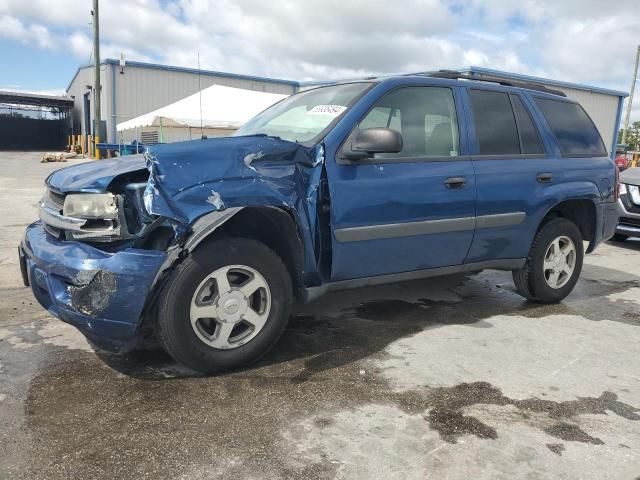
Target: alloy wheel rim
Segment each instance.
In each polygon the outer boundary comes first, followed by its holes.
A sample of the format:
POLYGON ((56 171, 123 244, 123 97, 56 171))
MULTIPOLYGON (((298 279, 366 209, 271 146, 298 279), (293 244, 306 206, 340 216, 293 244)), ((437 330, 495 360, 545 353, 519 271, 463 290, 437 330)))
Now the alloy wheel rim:
POLYGON ((191 299, 190 316, 191 325, 198 338, 209 346, 218 349, 233 349, 245 344, 257 336, 266 324, 271 308, 271 293, 267 281, 256 269, 242 265, 229 265, 216 270, 202 280, 191 299))
POLYGON ((565 286, 571 278, 575 269, 577 256, 577 251, 574 243, 568 236, 559 236, 551 242, 545 254, 544 258, 543 271, 545 280, 548 286, 554 289, 559 289, 565 286))

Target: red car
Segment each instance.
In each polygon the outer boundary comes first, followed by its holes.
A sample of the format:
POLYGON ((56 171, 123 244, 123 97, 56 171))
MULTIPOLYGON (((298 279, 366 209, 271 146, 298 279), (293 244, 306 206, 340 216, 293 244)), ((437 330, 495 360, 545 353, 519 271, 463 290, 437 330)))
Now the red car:
POLYGON ((629 161, 624 153, 621 154, 617 155, 615 159, 615 163, 619 170, 622 171, 630 167, 630 163, 629 161))

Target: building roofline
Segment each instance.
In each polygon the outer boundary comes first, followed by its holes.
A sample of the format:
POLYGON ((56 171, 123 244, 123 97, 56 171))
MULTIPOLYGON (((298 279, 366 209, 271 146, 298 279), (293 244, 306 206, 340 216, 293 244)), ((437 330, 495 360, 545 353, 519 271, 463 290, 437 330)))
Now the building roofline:
POLYGON ((540 83, 544 85, 551 85, 559 87, 569 88, 586 91, 616 96, 626 98, 629 94, 625 92, 587 85, 561 81, 521 74, 506 72, 498 70, 474 66, 468 66, 456 70, 464 73, 493 75, 507 79, 520 80, 530 82, 540 83))
MULTIPOLYGON (((208 70, 200 70, 192 68, 165 65, 134 61, 127 61, 127 65, 132 67, 153 69, 203 75, 271 83, 291 86, 297 89, 302 86, 323 85, 344 82, 345 80, 298 81, 249 75, 208 70)), ((461 72, 480 75, 485 74, 516 80, 539 83, 554 86, 610 95, 624 98, 628 97, 629 93, 600 87, 561 81, 521 74, 474 66, 467 66, 455 70, 461 72)), ((80 70, 91 67, 93 65, 84 65, 77 69, 66 90, 67 92, 75 80, 80 70)), ((119 65, 119 60, 107 58, 100 65, 119 65)), ((376 78, 387 78, 397 76, 402 76, 402 74, 381 75, 376 78)), ((352 78, 350 81, 362 80, 369 77, 352 78)))
MULTIPOLYGON (((127 61, 126 66, 141 68, 154 69, 160 70, 194 74, 200 74, 206 76, 212 76, 237 79, 241 80, 256 81, 285 85, 295 87, 299 87, 299 82, 291 80, 264 77, 258 76, 208 70, 200 70, 192 68, 166 65, 152 63, 133 61, 127 61)), ((90 64, 88 65, 80 66, 76 71, 66 90, 68 91, 75 80, 80 70, 94 66, 90 64)), ((108 58, 101 62, 101 65, 119 65, 119 60, 108 58)))
POLYGON ((33 105, 50 107, 71 108, 73 107, 74 101, 72 98, 65 95, 60 96, 56 95, 48 95, 25 92, 0 90, 0 103, 5 103, 21 105, 33 105))

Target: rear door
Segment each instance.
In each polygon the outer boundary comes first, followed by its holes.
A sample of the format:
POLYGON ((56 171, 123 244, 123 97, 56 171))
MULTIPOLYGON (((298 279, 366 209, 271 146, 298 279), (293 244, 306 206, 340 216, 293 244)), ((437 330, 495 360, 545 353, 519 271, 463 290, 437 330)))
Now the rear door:
POLYGON ((562 181, 562 172, 552 144, 544 140, 531 112, 528 99, 516 90, 473 87, 468 89, 465 105, 470 114, 470 131, 472 159, 476 174, 477 202, 477 220, 475 236, 466 263, 503 259, 513 259, 526 257, 540 217, 540 210, 544 208, 545 191, 562 181))
POLYGON ((358 129, 384 127, 398 130, 403 136, 403 150, 396 154, 377 154, 372 158, 350 162, 338 153, 335 161, 326 163, 331 198, 332 248, 332 281, 419 270, 462 264, 472 241, 475 221, 475 177, 470 159, 461 149, 466 132, 456 88, 433 86, 403 86, 383 94, 359 122, 342 146, 350 149, 350 140, 358 129))

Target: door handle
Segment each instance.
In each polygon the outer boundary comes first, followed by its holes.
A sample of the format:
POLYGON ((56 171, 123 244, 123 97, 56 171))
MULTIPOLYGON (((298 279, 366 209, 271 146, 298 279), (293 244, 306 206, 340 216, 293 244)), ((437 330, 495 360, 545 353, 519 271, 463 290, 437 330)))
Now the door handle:
POLYGON ((465 187, 466 183, 466 178, 464 177, 450 177, 445 180, 445 184, 446 188, 461 188, 465 187))
POLYGON ((553 178, 553 174, 551 173, 541 173, 536 176, 538 184, 539 183, 548 183, 552 182, 553 178))

